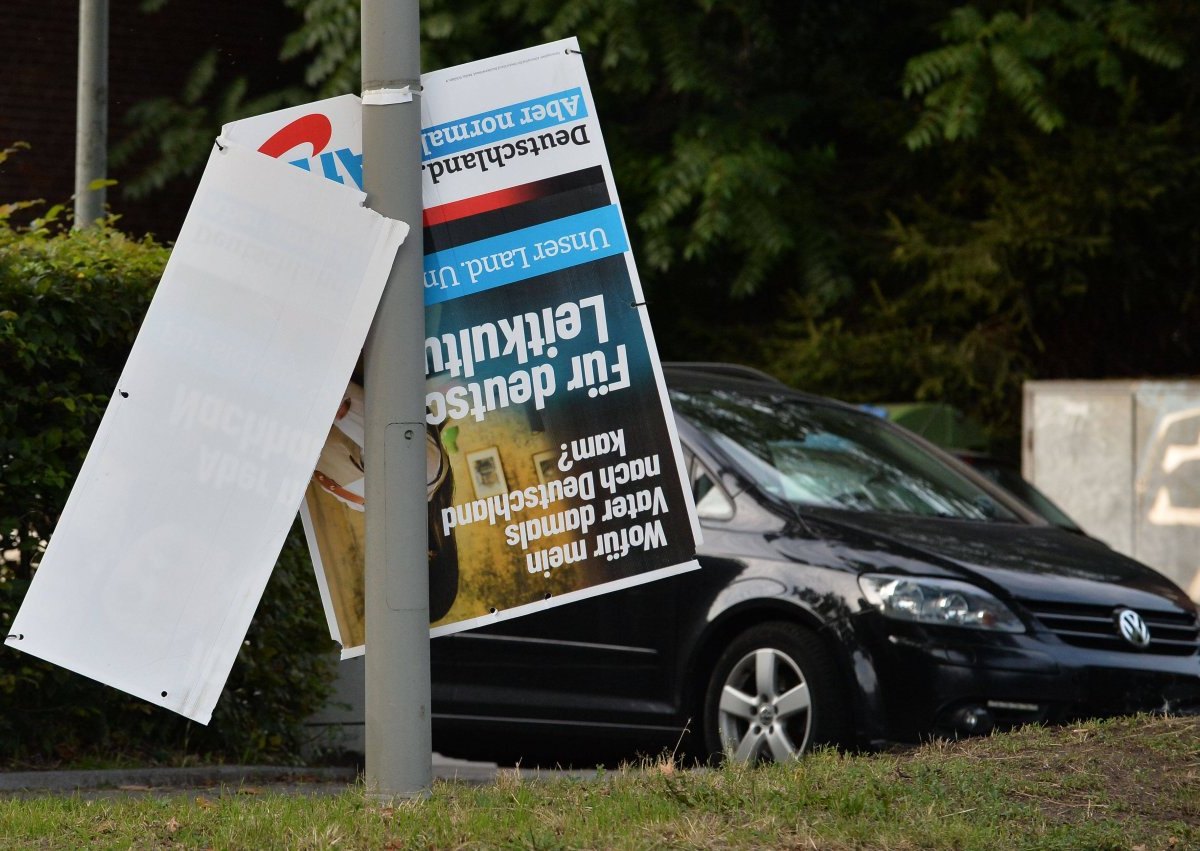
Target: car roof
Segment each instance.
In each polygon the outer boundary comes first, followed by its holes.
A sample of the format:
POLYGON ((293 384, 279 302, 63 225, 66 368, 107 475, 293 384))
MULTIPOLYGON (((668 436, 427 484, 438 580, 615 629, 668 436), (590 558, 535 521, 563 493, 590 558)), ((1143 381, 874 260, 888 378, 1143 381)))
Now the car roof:
POLYGON ((707 362, 663 362, 662 366, 668 387, 680 389, 704 390, 723 389, 782 395, 812 403, 820 404, 870 416, 861 407, 835 399, 799 391, 785 384, 780 380, 758 369, 731 363, 707 362))
POLYGON ((739 364, 720 362, 668 362, 663 364, 664 368, 679 372, 736 378, 786 387, 784 383, 774 376, 756 368, 739 364))

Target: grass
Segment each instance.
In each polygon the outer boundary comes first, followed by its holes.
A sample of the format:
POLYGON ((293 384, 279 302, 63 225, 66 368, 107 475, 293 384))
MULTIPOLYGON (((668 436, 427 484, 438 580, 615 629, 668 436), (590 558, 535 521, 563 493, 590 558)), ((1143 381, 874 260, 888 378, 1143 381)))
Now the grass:
POLYGON ((169 794, 86 799, 73 795, 0 800, 0 848, 456 849, 471 848, 1116 849, 1200 849, 1200 720, 1139 717, 1050 729, 1035 728, 957 743, 935 743, 902 753, 850 756, 822 751, 794 764, 753 768, 730 766, 708 771, 683 770, 667 759, 602 774, 598 779, 527 779, 503 772, 496 783, 481 787, 438 782, 428 799, 380 807, 358 787, 338 795, 246 794, 255 790, 227 790, 198 796, 169 794))

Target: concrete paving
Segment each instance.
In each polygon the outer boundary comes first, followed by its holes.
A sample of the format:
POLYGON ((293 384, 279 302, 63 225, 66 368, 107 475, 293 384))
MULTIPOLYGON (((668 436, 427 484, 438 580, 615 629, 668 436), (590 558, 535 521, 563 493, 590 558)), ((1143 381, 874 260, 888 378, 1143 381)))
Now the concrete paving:
MULTIPOLYGON (((304 767, 214 765, 177 768, 132 768, 97 770, 61 770, 0 772, 0 797, 33 797, 45 795, 76 795, 88 799, 143 795, 178 796, 254 795, 272 793, 307 795, 336 795, 361 786, 360 773, 353 767, 304 767)), ((582 778, 597 776, 595 771, 561 771, 537 769, 500 769, 494 764, 451 759, 433 754, 434 780, 479 785, 494 782, 501 772, 518 774, 522 780, 571 776, 582 778)))
POLYGON ((26 797, 50 794, 79 794, 86 798, 107 797, 114 795, 212 793, 283 788, 310 789, 315 793, 335 793, 351 788, 357 781, 357 772, 351 768, 294 768, 271 766, 218 765, 177 768, 130 768, 99 770, 64 770, 0 772, 0 797, 26 797))
MULTIPOLYGON (((287 792, 303 794, 338 794, 358 786, 360 779, 358 769, 351 767, 303 767, 236 765, 213 765, 176 768, 131 768, 96 770, 63 770, 0 772, 0 796, 20 796, 80 793, 89 798, 126 794, 195 794, 287 792)), ((494 780, 498 769, 494 764, 472 763, 447 759, 434 755, 434 779, 486 784, 494 780)))

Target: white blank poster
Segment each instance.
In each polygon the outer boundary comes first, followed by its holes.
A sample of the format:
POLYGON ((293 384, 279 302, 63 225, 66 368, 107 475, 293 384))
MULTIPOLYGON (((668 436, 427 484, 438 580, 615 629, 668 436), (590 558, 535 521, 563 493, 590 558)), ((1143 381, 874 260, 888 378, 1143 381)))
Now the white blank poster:
POLYGON ((363 207, 363 193, 310 177, 295 167, 236 144, 214 149, 173 253, 53 537, 5 643, 207 724, 291 524, 370 325, 397 250, 409 228, 363 207))

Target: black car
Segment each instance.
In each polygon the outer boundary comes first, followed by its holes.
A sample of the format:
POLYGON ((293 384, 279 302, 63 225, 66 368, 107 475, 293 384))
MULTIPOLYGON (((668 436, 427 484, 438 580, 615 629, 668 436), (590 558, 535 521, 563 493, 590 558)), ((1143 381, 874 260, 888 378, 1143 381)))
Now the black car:
POLYGON ((930 736, 976 734, 1026 723, 1144 711, 1200 712, 1200 625, 1195 604, 1167 578, 1093 540, 1048 523, 982 475, 892 423, 847 405, 798 393, 759 375, 738 376, 735 368, 708 365, 665 368, 704 534, 698 571, 432 641, 434 745, 443 755, 535 763, 584 763, 680 748, 702 759, 725 752, 744 760, 784 760, 822 743, 864 748, 930 736))

